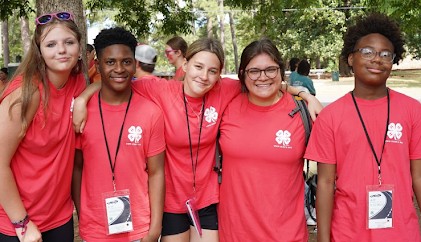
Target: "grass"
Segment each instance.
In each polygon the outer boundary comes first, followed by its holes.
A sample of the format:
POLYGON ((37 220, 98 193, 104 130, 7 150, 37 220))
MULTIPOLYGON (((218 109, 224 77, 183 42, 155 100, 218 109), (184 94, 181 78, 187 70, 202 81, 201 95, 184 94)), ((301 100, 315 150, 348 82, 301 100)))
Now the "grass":
POLYGON ((392 71, 390 78, 389 76, 388 85, 391 87, 421 87, 421 69, 419 70, 400 70, 392 71))

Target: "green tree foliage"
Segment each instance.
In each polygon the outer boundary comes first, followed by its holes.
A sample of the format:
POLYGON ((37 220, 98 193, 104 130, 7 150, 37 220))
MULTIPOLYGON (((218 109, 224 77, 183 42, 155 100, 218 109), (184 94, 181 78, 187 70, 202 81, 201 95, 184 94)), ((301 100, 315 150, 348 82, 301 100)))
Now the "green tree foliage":
POLYGON ((237 33, 241 38, 239 45, 244 46, 254 40, 264 37, 272 39, 277 45, 286 60, 293 57, 306 58, 310 59, 314 68, 326 67, 337 68, 336 60, 341 47, 342 35, 345 30, 345 18, 344 13, 337 9, 335 3, 316 1, 273 1, 262 4, 262 1, 241 1, 240 4, 230 1, 235 6, 241 6, 247 8, 246 13, 242 14, 237 24, 237 33))
POLYGON ((243 47, 253 40, 265 37, 272 39, 280 49, 286 60, 292 57, 306 58, 311 60, 312 68, 327 68, 331 70, 337 69, 339 64, 338 56, 342 47, 343 35, 355 17, 370 12, 382 12, 398 20, 405 35, 409 52, 414 56, 421 57, 421 24, 421 1, 417 0, 402 1, 398 0, 385 1, 381 0, 312 0, 306 1, 294 0, 276 1, 256 0, 225 0, 225 4, 235 8, 243 9, 244 13, 237 16, 236 26, 239 38, 239 45, 243 47))
POLYGON ((19 16, 27 16, 29 12, 34 12, 34 9, 32 8, 29 0, 0 0, 0 7, 1 5, 0 12, 0 20, 2 21, 7 19, 12 15, 17 12, 19 16))
POLYGON ((404 1, 400 0, 391 0, 387 1, 375 0, 367 0, 367 5, 370 6, 370 11, 376 11, 384 13, 392 17, 399 23, 401 28, 405 35, 408 52, 417 58, 421 58, 421 0, 408 0, 404 1))
POLYGON ((191 33, 193 24, 195 18, 192 12, 190 11, 191 7, 190 2, 186 2, 186 6, 182 7, 175 2, 177 1, 163 0, 157 0, 153 1, 145 0, 88 0, 86 5, 88 9, 94 13, 101 10, 108 9, 114 9, 118 11, 115 17, 115 21, 125 26, 141 39, 145 39, 146 36, 158 28, 161 33, 168 35, 179 33, 191 33))

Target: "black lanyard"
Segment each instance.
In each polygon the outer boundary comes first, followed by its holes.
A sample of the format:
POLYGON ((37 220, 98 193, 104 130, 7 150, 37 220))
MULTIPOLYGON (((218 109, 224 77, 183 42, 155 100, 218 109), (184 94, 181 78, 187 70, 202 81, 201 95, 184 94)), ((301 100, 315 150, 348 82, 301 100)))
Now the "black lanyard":
POLYGON ((390 102, 389 89, 387 89, 387 115, 386 128, 384 137, 383 144, 380 156, 380 159, 378 159, 377 155, 374 149, 374 147, 370 138, 366 127, 359 109, 355 98, 354 95, 353 90, 351 93, 354 104, 358 114, 365 133, 369 144, 378 166, 378 175, 379 185, 383 184, 382 183, 381 174, 381 168, 382 156, 384 151, 386 140, 390 114, 390 102))
POLYGON ((117 158, 117 156, 119 149, 124 126, 129 108, 131 101, 132 96, 132 92, 131 90, 130 94, 123 121, 121 127, 117 144, 114 162, 114 166, 112 162, 112 161, 109 147, 105 130, 105 128, 102 111, 101 102, 100 91, 98 94, 98 102, 101 120, 104 138, 108 156, 111 170, 112 172, 112 179, 114 192, 116 191, 115 178, 115 169, 117 158))
POLYGON ((182 86, 183 95, 183 99, 185 108, 186 117, 188 132, 190 155, 192 167, 193 175, 193 189, 195 192, 196 178, 196 174, 198 159, 200 144, 202 128, 203 119, 204 115, 205 97, 203 95, 201 111, 202 110, 199 128, 199 132, 198 145, 196 155, 196 160, 194 163, 193 156, 193 150, 192 145, 190 128, 188 115, 187 104, 187 99, 185 95, 184 88, 184 86, 182 86))

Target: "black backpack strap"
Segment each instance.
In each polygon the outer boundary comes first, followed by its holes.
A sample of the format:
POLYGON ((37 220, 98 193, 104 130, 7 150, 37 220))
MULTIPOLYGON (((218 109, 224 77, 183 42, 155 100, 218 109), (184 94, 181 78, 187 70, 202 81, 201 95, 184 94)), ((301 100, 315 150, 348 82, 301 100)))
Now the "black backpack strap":
POLYGON ((221 184, 222 180, 222 153, 221 151, 219 141, 220 134, 219 130, 217 136, 216 141, 215 158, 215 165, 213 169, 218 175, 218 183, 221 184))
POLYGON ((296 105, 296 106, 289 114, 289 116, 293 117, 297 112, 300 112, 300 115, 302 119, 305 131, 305 145, 307 146, 311 131, 312 127, 312 124, 311 117, 308 110, 306 102, 300 97, 298 96, 293 96, 293 99, 296 105))
MULTIPOLYGON (((312 127, 312 122, 311 117, 308 110, 306 102, 300 97, 298 96, 293 96, 293 99, 296 105, 296 106, 289 114, 289 116, 293 117, 297 112, 299 112, 302 120, 305 131, 305 145, 307 146, 309 139, 312 127)), ((310 161, 306 160, 307 167, 305 177, 306 181, 307 180, 309 175, 309 162, 310 161)))

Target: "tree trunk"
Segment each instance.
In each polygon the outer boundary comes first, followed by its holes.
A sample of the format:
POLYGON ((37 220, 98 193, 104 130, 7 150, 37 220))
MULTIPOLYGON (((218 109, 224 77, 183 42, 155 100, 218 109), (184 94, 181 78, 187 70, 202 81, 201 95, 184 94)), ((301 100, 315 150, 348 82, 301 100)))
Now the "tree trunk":
POLYGON ((5 21, 1 22, 2 43, 3 47, 3 63, 4 67, 7 67, 10 62, 9 42, 9 37, 8 24, 8 20, 3 20, 5 21))
MULTIPOLYGON (((22 17, 20 18, 21 28, 21 37, 24 54, 25 56, 28 51, 30 46, 31 39, 30 36, 29 24, 28 19, 27 17, 22 17)), ((19 60, 15 61, 18 62, 18 61, 19 60)))
MULTIPOLYGON (((339 57, 339 70, 340 76, 344 76, 347 77, 352 76, 351 70, 346 61, 339 57)), ((349 9, 345 9, 345 23, 347 28, 351 25, 350 21, 351 15, 349 9)), ((349 0, 344 0, 343 4, 345 4, 342 6, 348 7, 352 6, 349 0)))
MULTIPOLYGON (((42 14, 60 11, 67 11, 72 12, 75 18, 75 22, 79 29, 82 34, 81 46, 82 50, 81 53, 86 53, 87 33, 86 21, 83 6, 82 0, 65 0, 67 1, 59 0, 36 0, 37 17, 42 14)), ((82 54, 83 59, 86 64, 86 54, 82 54)), ((84 71, 85 71, 85 76, 88 81, 87 74, 87 65, 84 71)))
MULTIPOLYGON (((224 27, 224 5, 223 0, 218 0, 218 4, 220 9, 220 40, 224 51, 225 53, 225 44, 224 27)), ((224 67, 221 73, 225 74, 226 72, 226 67, 225 69, 227 62, 225 57, 225 60, 224 67)))
POLYGON ((207 37, 209 38, 213 37, 213 31, 212 26, 213 28, 212 23, 213 25, 212 21, 212 18, 213 17, 209 16, 207 18, 207 37))
POLYGON ((239 66, 238 63, 238 49, 236 40, 235 31, 234 18, 232 13, 230 10, 229 14, 230 26, 232 41, 234 53, 235 69, 235 71, 238 71, 239 66))

